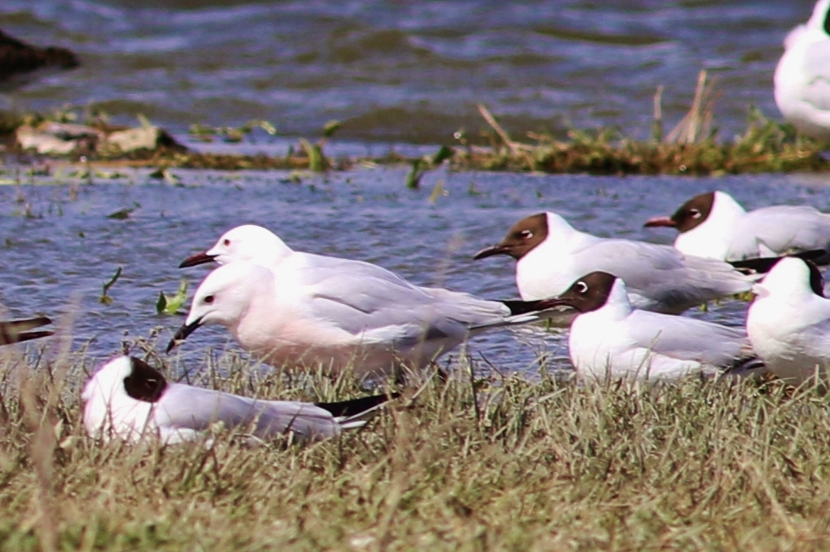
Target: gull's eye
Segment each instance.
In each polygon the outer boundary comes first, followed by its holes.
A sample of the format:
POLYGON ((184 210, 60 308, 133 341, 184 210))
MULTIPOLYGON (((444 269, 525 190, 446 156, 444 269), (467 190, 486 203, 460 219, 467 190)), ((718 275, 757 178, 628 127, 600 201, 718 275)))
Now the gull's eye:
POLYGON ((697 219, 701 217, 701 212, 697 209, 691 209, 690 211, 690 215, 693 219, 697 219))
POLYGON ((525 240, 530 239, 533 237, 533 232, 529 230, 522 230, 520 233, 521 238, 525 240))
POLYGON ((585 282, 581 281, 577 282, 575 287, 578 293, 583 294, 587 292, 588 290, 588 286, 585 282))
POLYGON ((230 246, 231 242, 231 240, 226 238, 226 239, 223 240, 223 245, 227 247, 228 246, 230 246))
POLYGON ((212 304, 214 302, 215 296, 213 295, 209 295, 204 298, 204 302, 208 304, 212 304))

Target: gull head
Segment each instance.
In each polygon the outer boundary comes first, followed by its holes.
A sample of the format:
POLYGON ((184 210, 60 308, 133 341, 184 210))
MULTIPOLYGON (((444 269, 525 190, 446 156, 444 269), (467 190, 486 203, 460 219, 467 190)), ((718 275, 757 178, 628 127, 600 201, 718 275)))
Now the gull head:
POLYGON ((96 370, 85 387, 81 397, 86 402, 93 399, 97 393, 101 393, 109 401, 118 396, 128 396, 135 400, 152 403, 158 401, 167 386, 167 380, 159 371, 140 359, 128 356, 119 356, 109 361, 96 370))
POLYGON ((481 250, 474 255, 474 260, 480 259, 500 254, 507 255, 517 260, 523 257, 542 242, 548 236, 548 213, 541 213, 524 218, 512 226, 503 240, 499 243, 481 250))
POLYGON ((626 288, 622 280, 609 273, 599 271, 595 271, 584 276, 576 281, 563 293, 557 297, 542 301, 540 307, 549 308, 560 306, 570 306, 582 314, 600 309, 611 301, 628 303, 626 288))
POLYGON ((252 261, 267 267, 274 266, 293 252, 279 237, 269 230, 263 227, 255 225, 242 225, 231 229, 221 236, 214 246, 204 252, 195 254, 187 258, 180 264, 180 268, 189 267, 211 262, 215 262, 222 266, 234 261, 252 261))
POLYGON ((274 276, 273 272, 265 267, 250 261, 237 261, 219 267, 208 274, 198 287, 192 300, 189 312, 184 324, 177 331, 167 347, 168 353, 198 328, 207 324, 217 324, 232 330, 238 325, 258 295, 264 295, 273 284, 274 276))
POLYGON ((814 295, 824 297, 824 280, 821 272, 812 262, 793 257, 786 257, 779 260, 761 281, 753 286, 753 292, 760 297, 765 297, 770 295, 783 296, 801 295, 799 296, 814 295))

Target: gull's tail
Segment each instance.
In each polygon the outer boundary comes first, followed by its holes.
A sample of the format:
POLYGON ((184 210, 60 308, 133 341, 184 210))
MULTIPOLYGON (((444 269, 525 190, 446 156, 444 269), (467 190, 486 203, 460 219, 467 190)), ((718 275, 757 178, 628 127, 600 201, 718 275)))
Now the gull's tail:
POLYGON ((383 405, 389 401, 400 397, 400 393, 392 393, 390 394, 368 396, 344 401, 327 403, 315 403, 316 406, 330 412, 336 419, 342 429, 355 429, 363 426, 383 405))
POLYGON ((49 324, 53 321, 47 317, 35 317, 35 318, 7 321, 0 321, 0 345, 5 345, 53 335, 53 331, 46 330, 30 331, 36 328, 49 324))

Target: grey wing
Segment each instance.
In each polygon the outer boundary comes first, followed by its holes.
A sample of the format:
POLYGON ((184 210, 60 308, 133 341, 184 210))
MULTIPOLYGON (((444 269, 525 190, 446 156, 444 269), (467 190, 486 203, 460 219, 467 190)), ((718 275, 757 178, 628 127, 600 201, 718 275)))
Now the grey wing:
POLYGON ((627 329, 629 337, 640 346, 650 348, 656 353, 674 358, 694 360, 717 366, 726 366, 749 350, 747 334, 743 328, 732 328, 696 319, 663 315, 646 311, 635 310, 628 319, 627 329))
POLYGON ((591 253, 594 258, 591 262, 597 267, 590 270, 604 270, 624 280, 635 306, 673 312, 716 298, 749 290, 752 283, 726 262, 684 255, 672 247, 629 240, 607 239, 592 246, 591 253))
POLYGON ((469 326, 491 321, 510 313, 502 303, 482 300, 468 294, 415 286, 382 267, 362 262, 326 258, 324 262, 304 268, 301 277, 310 291, 307 304, 311 315, 317 319, 326 320, 353 335, 361 334, 371 340, 372 336, 383 341, 396 341, 421 340, 433 334, 438 337, 463 336, 469 326))
POLYGON ((322 435, 334 435, 339 431, 339 427, 330 413, 310 403, 286 401, 262 401, 206 389, 198 388, 182 384, 170 383, 162 402, 156 406, 155 419, 159 428, 202 431, 206 430, 213 424, 221 421, 228 429, 240 427, 247 429, 252 423, 254 434, 261 437, 283 433, 289 429, 303 436, 322 435))
POLYGON ((759 244, 776 253, 782 253, 820 249, 830 249, 830 217, 809 206, 773 206, 752 211, 746 214, 735 228, 730 247, 736 251, 758 251, 759 244))

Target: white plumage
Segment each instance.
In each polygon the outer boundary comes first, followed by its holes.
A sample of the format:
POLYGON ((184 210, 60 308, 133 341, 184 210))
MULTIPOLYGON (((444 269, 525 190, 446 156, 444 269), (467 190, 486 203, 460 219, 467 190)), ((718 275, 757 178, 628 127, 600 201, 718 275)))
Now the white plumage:
POLYGON ((196 439, 212 426, 220 422, 228 429, 238 429, 261 438, 292 432, 299 440, 311 440, 335 436, 345 429, 361 427, 370 413, 387 399, 383 395, 341 403, 319 404, 290 401, 275 401, 259 400, 167 381, 162 374, 141 360, 131 357, 123 356, 112 359, 97 370, 85 385, 81 396, 84 403, 83 422, 89 436, 103 440, 118 439, 133 443, 145 438, 158 438, 162 443, 171 444, 196 439), (338 412, 350 412, 339 416, 338 412))

